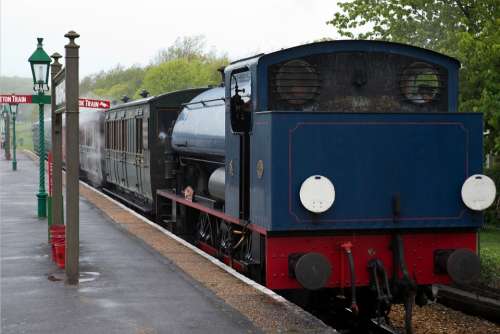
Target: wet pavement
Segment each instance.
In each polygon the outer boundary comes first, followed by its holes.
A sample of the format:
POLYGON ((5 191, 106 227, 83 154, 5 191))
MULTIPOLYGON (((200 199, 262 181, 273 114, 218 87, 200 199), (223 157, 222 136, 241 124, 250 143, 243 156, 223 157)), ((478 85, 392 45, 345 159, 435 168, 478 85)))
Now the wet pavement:
POLYGON ((38 187, 38 169, 36 163, 23 154, 18 154, 18 171, 12 172, 10 161, 6 161, 0 151, 0 266, 1 334, 14 333, 136 333, 143 334, 166 333, 254 333, 260 331, 247 318, 185 273, 150 247, 114 224, 110 219, 84 199, 80 199, 80 262, 81 278, 78 287, 64 285, 64 271, 57 268, 50 258, 50 251, 47 241, 47 220, 36 218, 36 194, 38 187))

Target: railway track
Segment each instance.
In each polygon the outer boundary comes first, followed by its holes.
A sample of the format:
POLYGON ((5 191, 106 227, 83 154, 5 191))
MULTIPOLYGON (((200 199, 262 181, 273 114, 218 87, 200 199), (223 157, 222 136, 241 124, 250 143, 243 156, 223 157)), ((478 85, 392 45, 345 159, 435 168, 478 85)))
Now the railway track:
POLYGON ((478 316, 500 324, 500 291, 489 287, 472 284, 474 285, 460 286, 439 286, 438 301, 444 305, 471 315, 478 316))

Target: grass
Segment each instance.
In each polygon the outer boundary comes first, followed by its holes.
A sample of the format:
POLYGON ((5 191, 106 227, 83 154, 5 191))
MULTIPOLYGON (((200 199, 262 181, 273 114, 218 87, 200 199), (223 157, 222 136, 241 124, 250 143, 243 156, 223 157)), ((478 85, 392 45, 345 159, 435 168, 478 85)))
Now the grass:
POLYGON ((491 251, 495 253, 500 257, 500 228, 495 226, 489 225, 485 225, 485 227, 481 230, 480 235, 480 244, 481 250, 485 249, 491 251))
POLYGON ((481 269, 481 281, 485 284, 493 287, 500 288, 500 228, 492 225, 485 225, 480 232, 480 243, 481 269))

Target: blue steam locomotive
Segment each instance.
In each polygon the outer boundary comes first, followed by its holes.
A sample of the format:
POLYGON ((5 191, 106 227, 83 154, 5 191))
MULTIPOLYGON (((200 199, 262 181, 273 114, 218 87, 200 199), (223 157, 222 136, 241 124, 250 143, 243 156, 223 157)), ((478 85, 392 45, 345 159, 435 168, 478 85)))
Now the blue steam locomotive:
POLYGON ((81 150, 82 174, 98 175, 96 184, 156 219, 159 224, 195 243, 201 248, 271 289, 282 291, 319 291, 326 296, 345 296, 351 309, 371 316, 385 314, 393 302, 425 304, 434 283, 467 282, 475 279, 480 271, 477 254, 477 231, 483 222, 482 211, 493 203, 496 191, 493 182, 482 174, 483 156, 482 145, 483 121, 481 113, 457 113, 459 61, 428 50, 395 43, 350 40, 314 43, 235 61, 221 71, 223 82, 222 86, 178 91, 124 103, 95 116, 91 130, 82 125, 81 150))

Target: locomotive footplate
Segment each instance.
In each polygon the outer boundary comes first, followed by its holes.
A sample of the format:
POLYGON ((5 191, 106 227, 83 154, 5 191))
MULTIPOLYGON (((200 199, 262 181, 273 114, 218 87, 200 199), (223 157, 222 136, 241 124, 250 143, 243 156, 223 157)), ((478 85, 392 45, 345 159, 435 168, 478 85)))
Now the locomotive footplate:
POLYGON ((223 212, 219 210, 210 208, 200 203, 193 201, 188 200, 181 196, 180 196, 169 190, 163 189, 164 190, 159 189, 161 190, 157 190, 157 199, 164 198, 172 201, 178 204, 198 210, 220 219, 229 223, 235 224, 240 226, 256 232, 263 235, 267 235, 267 231, 263 228, 259 226, 240 219, 235 217, 230 216, 223 212))

